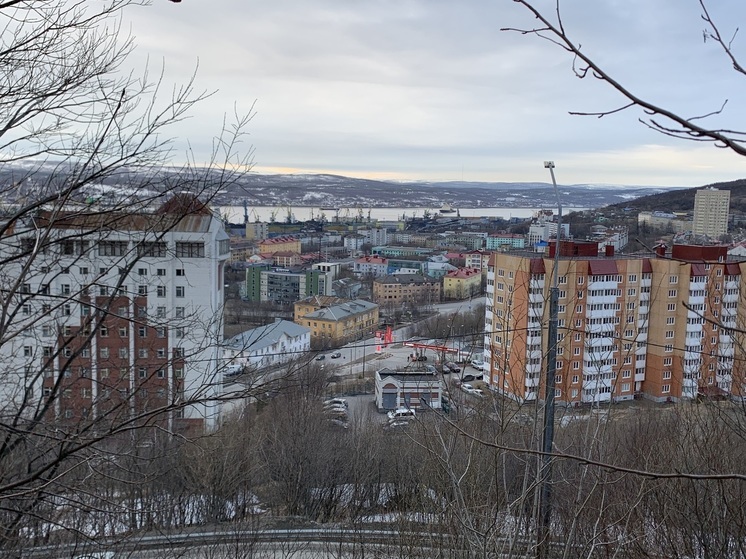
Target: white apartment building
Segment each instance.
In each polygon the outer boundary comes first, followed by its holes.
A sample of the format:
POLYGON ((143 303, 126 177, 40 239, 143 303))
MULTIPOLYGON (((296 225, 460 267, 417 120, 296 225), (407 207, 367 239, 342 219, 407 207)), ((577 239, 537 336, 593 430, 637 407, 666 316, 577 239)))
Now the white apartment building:
POLYGON ((228 366, 253 367, 267 367, 288 362, 301 356, 310 350, 310 329, 290 321, 277 319, 275 322, 245 331, 225 341, 223 357, 228 366))
POLYGON ((58 422, 75 422, 113 416, 136 415, 169 406, 177 407, 162 420, 174 431, 210 429, 215 425, 220 384, 218 378, 223 325, 224 267, 230 256, 229 239, 219 218, 193 198, 180 194, 150 213, 95 213, 84 211, 56 214, 41 212, 15 223, 12 233, 0 238, 0 254, 18 257, 5 265, 3 284, 15 293, 12 313, 3 325, 19 335, 2 345, 3 374, 0 391, 6 413, 30 401, 50 405, 45 417, 58 422))
POLYGON ((727 233, 730 193, 728 190, 721 190, 713 188, 705 188, 696 191, 695 196, 693 228, 694 235, 706 235, 716 240, 727 233))
MULTIPOLYGON (((553 216, 547 216, 542 214, 530 224, 528 235, 528 244, 530 248, 542 241, 547 242, 551 239, 557 236, 558 225, 553 216)), ((562 237, 567 239, 570 235, 570 228, 568 223, 562 223, 562 237)))

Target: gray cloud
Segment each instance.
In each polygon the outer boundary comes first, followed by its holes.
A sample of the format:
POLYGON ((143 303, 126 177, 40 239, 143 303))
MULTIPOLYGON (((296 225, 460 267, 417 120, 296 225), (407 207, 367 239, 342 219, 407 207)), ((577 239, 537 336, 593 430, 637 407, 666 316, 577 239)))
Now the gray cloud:
MULTIPOLYGON (((136 63, 165 60, 167 80, 184 81, 199 60, 198 87, 220 92, 194 110, 193 118, 175 128, 177 138, 188 138, 197 151, 210 149, 209 131, 219 127, 224 111, 247 110, 256 99, 258 113, 250 128, 259 170, 279 168, 343 172, 358 176, 387 172, 400 177, 444 180, 462 178, 478 180, 545 180, 541 162, 549 157, 558 160, 558 175, 566 182, 694 185, 744 176, 744 165, 736 155, 725 157, 710 145, 687 145, 649 131, 636 122, 640 113, 628 112, 599 119, 568 116, 569 110, 605 110, 623 104, 619 95, 594 79, 579 80, 572 75, 572 61, 559 49, 539 39, 498 31, 502 27, 528 27, 535 22, 510 0, 439 1, 411 0, 247 2, 243 0, 186 0, 178 5, 156 0, 151 7, 127 12, 139 46, 136 63)), ((714 43, 702 43, 702 23, 695 3, 678 0, 584 0, 563 3, 565 25, 579 43, 633 90, 689 116, 710 112, 730 96, 726 114, 712 120, 731 127, 742 125, 745 111, 737 92, 738 78, 714 43)), ((746 7, 733 0, 719 0, 713 11, 728 35, 746 13, 746 7)), ((540 0, 536 3, 551 11, 555 2, 540 0)))

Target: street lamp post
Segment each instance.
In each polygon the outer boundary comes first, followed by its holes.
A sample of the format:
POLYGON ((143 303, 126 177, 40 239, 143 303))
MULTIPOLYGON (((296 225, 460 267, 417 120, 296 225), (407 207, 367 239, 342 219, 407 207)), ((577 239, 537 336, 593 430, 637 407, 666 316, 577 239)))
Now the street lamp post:
POLYGON ((545 379, 545 399, 540 477, 540 493, 536 556, 540 559, 548 557, 551 520, 552 478, 552 459, 551 454, 553 447, 555 404, 556 350, 558 334, 558 305, 559 293, 558 282, 562 229, 562 207, 554 172, 555 165, 553 161, 544 161, 544 167, 549 169, 558 206, 557 229, 552 286, 550 291, 546 378, 545 379))

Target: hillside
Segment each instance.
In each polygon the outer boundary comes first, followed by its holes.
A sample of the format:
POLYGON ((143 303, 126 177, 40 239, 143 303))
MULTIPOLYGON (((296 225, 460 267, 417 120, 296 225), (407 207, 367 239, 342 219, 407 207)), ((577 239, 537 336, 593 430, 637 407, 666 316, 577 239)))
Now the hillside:
MULTIPOLYGON (((640 197, 626 202, 611 204, 608 208, 620 209, 629 208, 639 211, 693 211, 694 205, 695 192, 702 187, 683 189, 640 197)), ((710 184, 705 186, 731 191, 730 207, 731 213, 746 213, 746 178, 733 181, 710 184)))

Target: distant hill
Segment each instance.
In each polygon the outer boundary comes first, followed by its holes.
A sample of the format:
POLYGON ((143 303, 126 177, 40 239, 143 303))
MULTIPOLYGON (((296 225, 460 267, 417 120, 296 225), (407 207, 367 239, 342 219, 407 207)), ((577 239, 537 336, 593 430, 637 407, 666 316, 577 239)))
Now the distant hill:
MULTIPOLYGON (((673 191, 660 193, 641 197, 624 202, 610 205, 609 207, 617 209, 630 208, 639 211, 693 211, 694 206, 695 192, 703 187, 685 189, 677 189, 673 191)), ((731 194, 730 203, 730 213, 746 213, 746 179, 739 179, 734 181, 717 183, 706 185, 706 187, 713 187, 724 190, 730 190, 731 194)))

